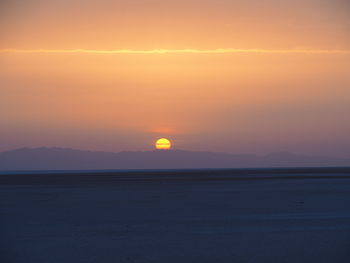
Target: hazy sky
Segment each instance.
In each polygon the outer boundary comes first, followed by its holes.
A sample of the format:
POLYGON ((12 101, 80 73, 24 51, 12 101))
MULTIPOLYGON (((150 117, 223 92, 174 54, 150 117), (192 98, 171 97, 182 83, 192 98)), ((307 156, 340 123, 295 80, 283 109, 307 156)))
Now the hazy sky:
POLYGON ((123 0, 6 0, 0 2, 0 151, 21 147, 53 146, 112 151, 152 149, 154 141, 161 136, 172 140, 176 148, 192 150, 225 151, 235 153, 265 153, 277 151, 350 157, 350 2, 346 0, 248 0, 242 1, 186 0, 123 0))

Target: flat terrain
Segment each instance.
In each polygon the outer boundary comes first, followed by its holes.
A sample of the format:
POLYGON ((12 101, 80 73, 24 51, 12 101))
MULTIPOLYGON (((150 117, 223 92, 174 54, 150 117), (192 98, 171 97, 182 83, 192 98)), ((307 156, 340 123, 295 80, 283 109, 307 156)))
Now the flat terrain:
POLYGON ((0 175, 0 262, 64 263, 150 262, 161 263, 184 262, 270 262, 326 263, 350 262, 350 169, 331 169, 223 170, 119 172, 95 172, 75 174, 48 174, 0 175))

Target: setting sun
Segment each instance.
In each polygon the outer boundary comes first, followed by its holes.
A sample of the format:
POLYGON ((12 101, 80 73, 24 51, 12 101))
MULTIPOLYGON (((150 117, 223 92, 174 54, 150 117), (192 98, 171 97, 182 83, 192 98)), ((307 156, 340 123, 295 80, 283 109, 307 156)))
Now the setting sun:
POLYGON ((157 140, 155 145, 156 149, 161 150, 167 150, 171 148, 171 143, 168 139, 164 138, 162 138, 157 140))

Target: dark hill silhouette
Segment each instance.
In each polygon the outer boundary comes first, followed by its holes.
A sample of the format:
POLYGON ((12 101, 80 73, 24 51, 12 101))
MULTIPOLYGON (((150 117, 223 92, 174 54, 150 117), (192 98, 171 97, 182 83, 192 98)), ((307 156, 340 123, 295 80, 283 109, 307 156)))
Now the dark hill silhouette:
POLYGON ((297 155, 286 152, 271 153, 263 156, 253 155, 243 155, 212 152, 199 152, 179 150, 162 150, 131 152, 101 152, 77 150, 66 148, 22 148, 10 151, 0 153, 0 171, 17 170, 75 170, 122 169, 175 169, 198 168, 245 168, 268 167, 315 167, 338 166, 350 166, 350 159, 346 159, 318 156, 309 156, 297 155))

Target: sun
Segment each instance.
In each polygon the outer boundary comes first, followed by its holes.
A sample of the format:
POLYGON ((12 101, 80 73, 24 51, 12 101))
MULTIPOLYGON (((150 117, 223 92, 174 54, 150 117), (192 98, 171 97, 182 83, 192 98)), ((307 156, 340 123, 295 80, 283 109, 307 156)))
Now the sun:
POLYGON ((155 144, 155 148, 159 150, 168 150, 170 149, 172 145, 170 141, 171 140, 169 140, 165 138, 160 138, 162 139, 158 139, 155 144))

